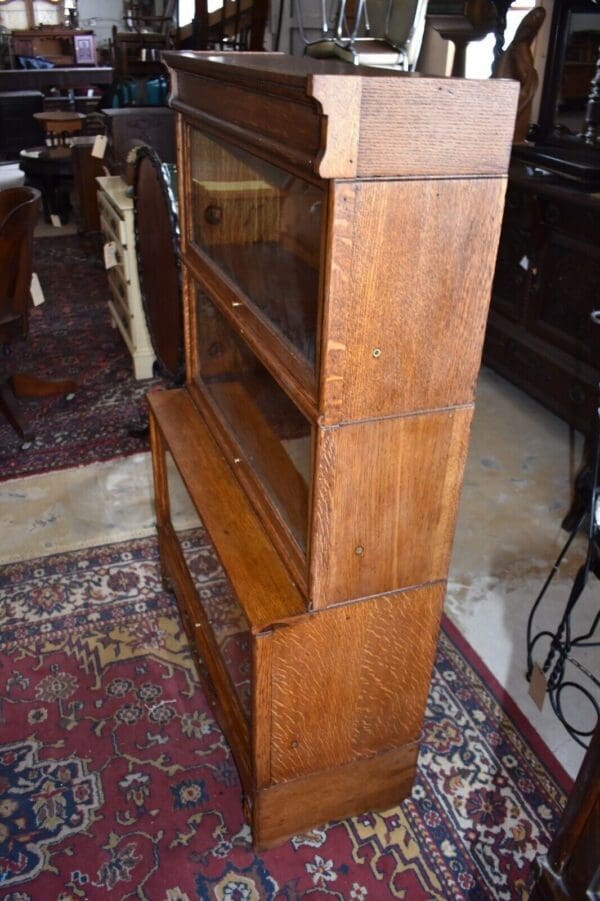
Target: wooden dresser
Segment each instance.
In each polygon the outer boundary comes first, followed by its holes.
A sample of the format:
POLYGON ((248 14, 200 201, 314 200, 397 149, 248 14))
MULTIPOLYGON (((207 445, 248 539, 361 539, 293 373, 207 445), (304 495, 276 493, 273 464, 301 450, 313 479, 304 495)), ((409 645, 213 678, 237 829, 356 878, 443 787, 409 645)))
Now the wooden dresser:
POLYGON ((272 54, 167 53, 178 132, 178 160, 187 378, 184 388, 149 396, 158 529, 164 576, 175 590, 205 688, 236 759, 256 847, 263 848, 321 822, 399 803, 411 790, 439 627, 501 220, 517 90, 513 82, 449 80, 408 76, 272 54), (218 602, 203 588, 204 564, 193 533, 179 531, 169 516, 169 496, 181 478, 212 540, 225 572, 218 602))

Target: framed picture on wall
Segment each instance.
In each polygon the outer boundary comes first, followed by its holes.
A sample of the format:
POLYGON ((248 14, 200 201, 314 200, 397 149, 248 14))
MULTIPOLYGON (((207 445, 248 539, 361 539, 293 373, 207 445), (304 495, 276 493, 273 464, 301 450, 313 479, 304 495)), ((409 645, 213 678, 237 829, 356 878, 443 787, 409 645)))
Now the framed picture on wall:
POLYGON ((95 40, 93 35, 87 34, 73 35, 75 60, 77 65, 96 65, 96 59, 95 40))

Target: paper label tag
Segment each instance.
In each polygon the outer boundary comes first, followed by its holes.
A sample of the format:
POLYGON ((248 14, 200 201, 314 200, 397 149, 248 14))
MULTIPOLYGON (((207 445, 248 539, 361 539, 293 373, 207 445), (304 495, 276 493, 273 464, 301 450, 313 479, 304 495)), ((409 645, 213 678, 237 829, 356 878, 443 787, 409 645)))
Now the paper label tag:
POLYGON ((104 250, 104 260, 105 268, 108 269, 112 268, 118 265, 116 242, 108 242, 104 244, 103 252, 104 250))
POLYGON ((542 710, 546 696, 547 690, 547 680, 545 675, 539 664, 534 663, 529 684, 529 694, 532 699, 540 711, 542 710))
POLYGON ((32 275, 30 289, 31 296, 34 306, 38 306, 44 303, 45 299, 38 275, 34 272, 32 275))
POLYGON ((105 155, 106 150, 108 141, 106 135, 99 134, 95 138, 94 144, 92 149, 91 156, 96 158, 103 159, 105 155))
POLYGON ((529 268, 530 262, 528 257, 527 256, 523 256, 519 262, 519 265, 523 270, 527 271, 529 268))
POLYGON ((51 214, 50 218, 51 222, 51 223, 54 227, 61 228, 62 226, 61 220, 59 215, 55 214, 51 214))

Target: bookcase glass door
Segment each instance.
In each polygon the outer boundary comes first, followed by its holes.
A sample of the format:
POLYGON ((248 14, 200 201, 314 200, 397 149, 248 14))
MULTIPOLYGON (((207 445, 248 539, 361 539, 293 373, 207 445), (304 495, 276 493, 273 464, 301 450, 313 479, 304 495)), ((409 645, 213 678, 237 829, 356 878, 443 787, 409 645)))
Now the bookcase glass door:
POLYGON ((196 288, 197 341, 199 365, 198 381, 211 400, 223 424, 239 448, 240 456, 254 474, 266 495, 281 517, 301 551, 306 552, 308 527, 308 486, 310 477, 311 425, 203 291, 196 288))
POLYGON ((236 147, 209 136, 194 128, 190 128, 192 240, 224 274, 230 278, 256 311, 314 367, 316 363, 317 323, 321 229, 325 206, 323 189, 236 147))

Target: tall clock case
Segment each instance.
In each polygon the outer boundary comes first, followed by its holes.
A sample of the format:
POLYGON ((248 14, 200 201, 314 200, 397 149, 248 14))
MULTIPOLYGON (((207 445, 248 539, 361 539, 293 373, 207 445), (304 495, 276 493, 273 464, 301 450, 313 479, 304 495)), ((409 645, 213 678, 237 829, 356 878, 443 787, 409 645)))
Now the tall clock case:
POLYGON ((440 619, 501 216, 516 90, 512 83, 451 81, 396 75, 268 54, 167 53, 178 128, 187 378, 185 389, 151 397, 151 416, 159 534, 164 571, 174 585, 205 682, 237 761, 257 846, 265 846, 318 822, 401 800, 410 788, 440 619), (201 549, 175 527, 168 508, 173 479, 181 477, 220 557, 226 575, 217 594, 205 590, 201 549))

